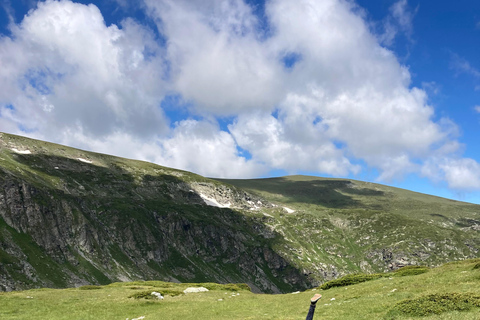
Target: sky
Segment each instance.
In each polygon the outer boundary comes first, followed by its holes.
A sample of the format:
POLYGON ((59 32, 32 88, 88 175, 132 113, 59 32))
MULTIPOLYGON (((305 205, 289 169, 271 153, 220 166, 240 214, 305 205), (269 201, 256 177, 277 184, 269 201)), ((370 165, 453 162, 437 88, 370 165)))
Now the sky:
POLYGON ((0 0, 0 131, 58 143, 87 150, 147 161, 212 177, 227 178, 253 178, 300 174, 370 181, 443 197, 480 204, 480 147, 477 141, 480 134, 480 2, 468 0, 266 0, 80 0, 0 0))

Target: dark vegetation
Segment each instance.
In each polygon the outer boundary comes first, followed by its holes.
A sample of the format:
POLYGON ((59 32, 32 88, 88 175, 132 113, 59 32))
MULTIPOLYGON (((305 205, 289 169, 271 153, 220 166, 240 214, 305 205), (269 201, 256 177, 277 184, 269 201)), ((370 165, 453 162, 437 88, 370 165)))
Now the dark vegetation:
POLYGON ((406 266, 399 269, 394 272, 388 273, 364 274, 350 274, 340 278, 329 281, 323 284, 320 288, 326 290, 335 287, 342 287, 364 282, 378 279, 383 277, 404 276, 418 275, 423 273, 428 272, 428 268, 421 266, 406 266))
POLYGON ((475 307, 480 307, 480 295, 469 293, 439 293, 435 294, 432 294, 412 299, 407 299, 397 303, 389 312, 386 319, 395 319, 395 315, 420 316, 426 316, 434 314, 439 314, 452 311, 467 311, 475 307))
POLYGON ((86 286, 82 286, 77 289, 82 290, 98 290, 103 288, 101 286, 91 285, 84 285, 86 286))

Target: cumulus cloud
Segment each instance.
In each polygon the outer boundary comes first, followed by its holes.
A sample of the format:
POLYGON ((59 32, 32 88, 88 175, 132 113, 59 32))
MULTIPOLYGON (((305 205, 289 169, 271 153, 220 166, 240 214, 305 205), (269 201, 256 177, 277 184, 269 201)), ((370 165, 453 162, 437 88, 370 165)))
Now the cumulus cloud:
POLYGON ((304 129, 314 122, 325 129, 317 134, 318 140, 339 141, 346 145, 345 151, 356 158, 366 160, 369 164, 382 170, 382 179, 390 179, 412 170, 411 157, 426 157, 433 144, 441 142, 446 137, 439 125, 432 121, 433 109, 426 104, 426 95, 423 90, 416 88, 409 89, 410 75, 407 69, 399 64, 392 52, 380 46, 363 19, 352 11, 352 7, 342 2, 334 1, 311 2, 303 1, 294 3, 287 1, 272 1, 267 12, 277 32, 272 40, 279 45, 301 53, 303 59, 292 72, 288 87, 291 91, 279 106, 288 119, 296 113, 291 111, 298 107, 294 101, 308 101, 308 111, 302 110, 303 115, 308 118, 297 124, 298 128, 304 129))
POLYGON ((0 102, 13 106, 18 125, 30 131, 37 131, 47 138, 54 139, 56 135, 69 128, 80 130, 91 137, 100 138, 118 130, 124 130, 134 135, 148 135, 168 126, 161 111, 157 108, 156 104, 162 95, 162 84, 163 62, 159 54, 159 48, 149 31, 132 20, 125 20, 120 30, 116 25, 106 26, 101 13, 93 4, 87 6, 67 1, 47 1, 38 3, 38 9, 29 12, 20 25, 12 25, 12 37, 1 37, 0 42, 1 49, 0 58, 2 66, 6 66, 0 73, 0 85, 4 89, 0 95, 0 102))
POLYGON ((265 165, 251 160, 247 160, 239 154, 235 141, 229 133, 220 130, 217 124, 210 121, 185 120, 174 124, 174 128, 168 137, 136 137, 124 132, 115 132, 101 139, 91 139, 82 132, 77 130, 65 131, 63 141, 69 145, 74 145, 84 149, 152 162, 179 169, 186 169, 205 176, 224 178, 247 178, 258 177, 268 171, 265 165))
POLYGON ((160 144, 162 151, 155 160, 159 163, 178 168, 189 168, 193 171, 206 176, 239 178, 252 177, 258 176, 264 173, 266 168, 261 164, 254 161, 247 161, 244 157, 240 156, 235 141, 229 133, 220 130, 216 124, 206 121, 186 120, 178 123, 172 133, 172 137, 161 141, 160 144))
POLYGON ((471 191, 480 189, 480 164, 473 159, 467 158, 433 158, 426 162, 421 172, 427 177, 433 180, 445 180, 448 184, 449 188, 461 191, 471 191))
POLYGON ((321 123, 309 123, 308 115, 306 120, 283 117, 278 119, 266 113, 240 116, 236 122, 229 127, 232 134, 239 146, 249 151, 254 159, 273 168, 286 170, 287 172, 294 173, 300 170, 306 171, 323 172, 338 176, 345 176, 351 172, 355 173, 359 172, 359 167, 351 164, 349 160, 344 156, 342 150, 338 149, 333 142, 324 137, 324 129, 321 123))
MULTIPOLYGON (((425 90, 411 86, 410 72, 372 31, 354 2, 335 0, 270 0, 265 3, 266 22, 261 20, 244 0, 191 1, 187 0, 145 0, 145 10, 156 25, 163 40, 158 42, 153 31, 128 17, 119 25, 106 25, 98 8, 68 1, 46 0, 28 14, 20 24, 11 26, 12 37, 0 37, 0 127, 5 131, 30 134, 35 137, 85 148, 154 162, 215 177, 254 177, 278 168, 291 173, 306 171, 337 176, 355 175, 366 166, 378 169, 380 180, 391 180, 412 172, 431 177, 440 176, 453 188, 475 188, 476 180, 462 178, 470 172, 474 178, 478 165, 474 160, 461 158, 456 126, 447 119, 437 120, 425 90), (161 107, 165 95, 177 95, 189 105, 185 118, 171 124, 161 107), (219 128, 217 119, 231 119, 226 127, 219 128)), ((406 0, 399 0, 390 9, 391 24, 409 37, 413 32, 412 22, 416 11, 410 9, 406 0)), ((460 58, 455 68, 475 75, 476 69, 460 58)), ((124 8, 130 3, 117 0, 124 8)))
POLYGON ((152 14, 158 23, 159 29, 167 38, 167 54, 172 67, 171 76, 173 87, 187 99, 194 101, 200 110, 222 115, 234 115, 242 111, 260 108, 269 109, 277 102, 281 91, 282 70, 274 49, 259 40, 256 27, 257 21, 250 7, 241 0, 217 1, 203 2, 205 1, 167 0, 157 1, 145 0, 152 10, 152 14))

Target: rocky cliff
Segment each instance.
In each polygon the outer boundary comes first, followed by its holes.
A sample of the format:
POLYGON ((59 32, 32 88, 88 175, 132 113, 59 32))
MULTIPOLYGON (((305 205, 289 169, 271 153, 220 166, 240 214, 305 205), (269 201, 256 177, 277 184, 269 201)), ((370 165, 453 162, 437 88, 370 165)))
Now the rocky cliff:
POLYGON ((241 190, 188 173, 149 164, 85 152, 56 145, 43 143, 4 134, 0 138, 1 151, 0 184, 0 289, 9 290, 33 287, 61 287, 139 279, 160 279, 174 281, 247 282, 255 291, 278 292, 304 288, 312 285, 312 280, 293 267, 271 247, 276 235, 262 223, 263 215, 256 212, 261 208, 273 206, 241 190), (241 214, 242 210, 252 211, 250 215, 241 214))

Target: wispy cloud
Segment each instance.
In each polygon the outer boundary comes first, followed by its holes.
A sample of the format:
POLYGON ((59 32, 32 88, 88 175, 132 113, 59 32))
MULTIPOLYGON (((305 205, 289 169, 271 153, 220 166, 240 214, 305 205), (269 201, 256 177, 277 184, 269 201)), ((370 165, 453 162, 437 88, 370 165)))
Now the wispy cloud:
POLYGON ((480 105, 478 105, 474 107, 474 110, 479 113, 480 113, 480 105))
POLYGON ((418 7, 412 10, 409 6, 407 0, 400 0, 392 5, 390 9, 392 16, 396 21, 403 32, 410 38, 413 33, 413 20, 418 10, 418 7))
POLYGON ((407 0, 399 0, 391 6, 389 10, 389 14, 383 21, 383 25, 384 31, 380 37, 380 41, 385 45, 389 46, 393 45, 395 38, 400 34, 404 34, 409 42, 413 42, 413 37, 412 39, 414 29, 413 26, 413 21, 415 16, 418 11, 418 5, 414 10, 409 6, 407 0))
POLYGON ((457 74, 463 73, 471 75, 477 78, 480 78, 480 72, 478 69, 471 65, 469 61, 468 61, 464 58, 459 56, 458 54, 452 53, 451 62, 450 61, 450 66, 457 74))

